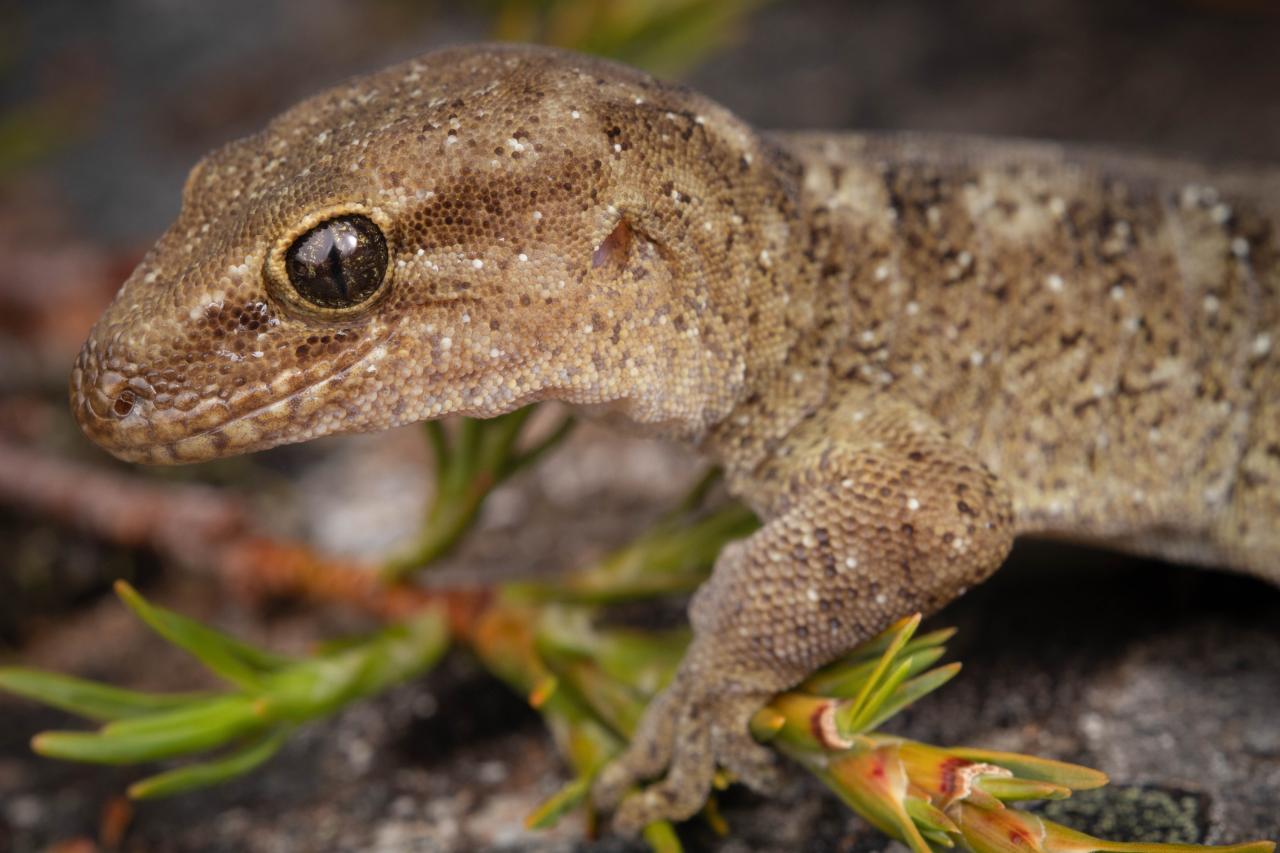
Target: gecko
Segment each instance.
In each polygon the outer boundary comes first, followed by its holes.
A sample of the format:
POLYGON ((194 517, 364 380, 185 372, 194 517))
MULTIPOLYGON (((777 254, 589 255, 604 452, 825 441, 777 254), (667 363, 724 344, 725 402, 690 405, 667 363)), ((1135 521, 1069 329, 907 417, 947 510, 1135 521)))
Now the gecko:
POLYGON ((447 416, 490 417, 552 399, 612 425, 689 445, 724 470, 728 489, 760 516, 761 528, 724 548, 688 607, 694 638, 673 679, 648 708, 631 744, 596 779, 594 797, 624 833, 661 818, 686 819, 703 804, 718 766, 754 788, 767 789, 778 771, 769 752, 750 738, 747 721, 768 699, 908 612, 934 612, 997 570, 1018 535, 1068 539, 1280 580, 1280 168, 1217 167, 1054 144, 905 134, 760 132, 700 93, 600 59, 542 47, 483 45, 444 49, 346 83, 294 106, 257 133, 214 150, 189 173, 177 219, 136 268, 91 332, 70 376, 71 408, 87 436, 120 459, 156 465, 193 462, 339 433, 373 430, 447 416))

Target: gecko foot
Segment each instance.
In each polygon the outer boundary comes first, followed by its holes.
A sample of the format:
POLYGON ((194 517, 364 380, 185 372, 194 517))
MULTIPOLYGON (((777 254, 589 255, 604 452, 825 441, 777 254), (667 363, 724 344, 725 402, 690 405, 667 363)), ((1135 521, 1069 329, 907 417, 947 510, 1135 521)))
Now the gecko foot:
POLYGON ((612 827, 621 834, 632 835, 656 820, 684 820, 697 812, 707 799, 717 765, 728 769, 738 781, 760 791, 776 787, 777 768, 773 754, 750 736, 749 721, 770 696, 724 690, 721 684, 706 684, 698 690, 689 686, 693 679, 679 678, 650 704, 628 749, 603 770, 593 789, 593 799, 600 808, 616 808, 612 827), (661 780, 629 794, 633 786, 662 775, 661 780))

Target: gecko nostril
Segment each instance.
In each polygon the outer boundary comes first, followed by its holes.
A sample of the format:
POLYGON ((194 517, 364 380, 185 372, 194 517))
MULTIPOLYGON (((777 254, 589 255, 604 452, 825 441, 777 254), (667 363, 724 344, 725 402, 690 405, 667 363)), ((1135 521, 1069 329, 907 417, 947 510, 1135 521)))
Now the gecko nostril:
POLYGON ((126 389, 117 396, 112 406, 112 410, 114 414, 121 418, 125 417, 131 413, 134 407, 136 400, 136 394, 131 390, 126 389))

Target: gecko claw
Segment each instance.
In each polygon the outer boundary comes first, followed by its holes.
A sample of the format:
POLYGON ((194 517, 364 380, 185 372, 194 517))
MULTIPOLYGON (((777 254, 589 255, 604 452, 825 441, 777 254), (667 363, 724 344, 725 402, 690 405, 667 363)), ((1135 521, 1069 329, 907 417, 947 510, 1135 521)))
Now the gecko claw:
POLYGON ((670 762, 675 727, 669 709, 673 702, 673 692, 667 689, 651 701, 627 749, 603 768, 592 787, 592 800, 597 808, 608 811, 616 809, 633 786, 645 780, 657 777, 670 762))
POLYGON ((757 793, 766 794, 777 790, 781 780, 776 754, 770 749, 760 744, 746 731, 716 729, 713 750, 721 764, 733 775, 733 781, 741 783, 757 793))
POLYGON ((633 835, 657 820, 683 821, 696 813, 707 800, 717 766, 726 767, 738 780, 759 791, 774 787, 778 773, 773 754, 750 737, 749 719, 769 696, 719 690, 720 684, 689 688, 690 679, 678 679, 649 706, 629 747, 601 771, 593 790, 593 802, 601 809, 617 808, 611 825, 619 834, 633 835), (638 791, 633 787, 661 776, 659 780, 638 791))

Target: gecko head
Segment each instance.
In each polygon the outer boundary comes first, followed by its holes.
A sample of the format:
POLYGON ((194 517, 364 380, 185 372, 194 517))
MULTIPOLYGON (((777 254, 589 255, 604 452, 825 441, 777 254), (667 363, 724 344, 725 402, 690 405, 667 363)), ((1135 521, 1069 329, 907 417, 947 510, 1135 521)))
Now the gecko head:
POLYGON ((160 463, 195 461, 341 432, 375 429, 454 414, 487 418, 547 398, 615 409, 634 420, 688 431, 727 408, 742 383, 746 315, 753 280, 768 273, 755 260, 766 245, 780 258, 787 252, 787 190, 770 149, 727 111, 690 92, 611 63, 540 48, 481 46, 442 51, 342 85, 288 110, 255 135, 229 144, 200 161, 186 181, 180 215, 123 286, 83 347, 71 379, 72 408, 87 435, 122 459, 160 463))

